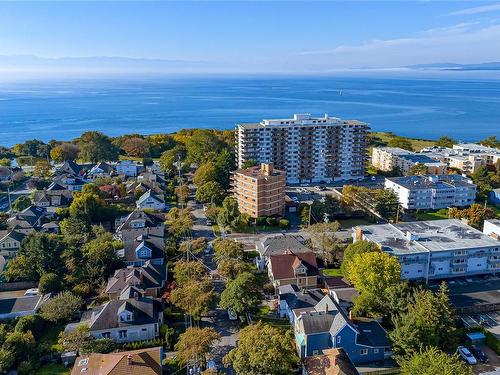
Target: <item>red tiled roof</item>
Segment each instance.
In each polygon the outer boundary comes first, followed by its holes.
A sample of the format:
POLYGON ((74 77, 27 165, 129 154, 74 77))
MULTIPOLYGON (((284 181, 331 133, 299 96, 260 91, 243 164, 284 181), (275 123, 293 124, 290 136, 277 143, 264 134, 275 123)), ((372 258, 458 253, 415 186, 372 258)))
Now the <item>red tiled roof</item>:
POLYGON ((312 252, 304 252, 306 253, 274 255, 270 257, 270 263, 271 271, 275 280, 293 278, 295 277, 294 273, 294 269, 298 267, 302 263, 307 269, 307 275, 309 276, 317 274, 318 270, 316 258, 315 254, 312 252))

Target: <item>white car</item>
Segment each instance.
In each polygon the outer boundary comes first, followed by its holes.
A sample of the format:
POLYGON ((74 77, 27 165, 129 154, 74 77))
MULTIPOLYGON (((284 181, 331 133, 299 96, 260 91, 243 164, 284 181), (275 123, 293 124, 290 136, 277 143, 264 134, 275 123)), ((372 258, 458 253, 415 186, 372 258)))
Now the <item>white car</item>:
POLYGON ((463 346, 459 346, 457 349, 458 354, 465 360, 468 364, 473 365, 477 364, 477 360, 467 348, 463 346))
POLYGON ((37 288, 33 288, 26 290, 24 294, 26 296, 35 296, 39 294, 39 289, 37 288))
POLYGON ((238 319, 238 317, 236 313, 231 309, 229 309, 227 310, 229 319, 230 320, 234 321, 238 319))

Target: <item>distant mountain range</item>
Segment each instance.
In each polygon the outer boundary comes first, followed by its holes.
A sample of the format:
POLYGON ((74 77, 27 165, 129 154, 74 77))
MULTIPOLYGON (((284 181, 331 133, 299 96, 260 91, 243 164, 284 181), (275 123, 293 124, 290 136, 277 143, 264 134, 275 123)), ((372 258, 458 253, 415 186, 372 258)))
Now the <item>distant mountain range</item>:
POLYGON ((458 71, 500 71, 500 62, 486 62, 488 63, 470 64, 446 63, 418 64, 405 66, 405 68, 416 70, 435 70, 458 71))

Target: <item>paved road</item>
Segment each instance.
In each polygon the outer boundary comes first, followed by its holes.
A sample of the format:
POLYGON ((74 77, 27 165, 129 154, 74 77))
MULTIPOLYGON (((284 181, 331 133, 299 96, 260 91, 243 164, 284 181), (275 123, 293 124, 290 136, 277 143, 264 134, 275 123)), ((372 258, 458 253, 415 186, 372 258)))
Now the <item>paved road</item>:
MULTIPOLYGON (((32 194, 31 193, 35 190, 31 189, 27 189, 27 182, 26 182, 21 185, 15 189, 10 192, 11 203, 15 203, 14 202, 19 196, 32 194)), ((0 211, 2 212, 6 212, 10 210, 8 195, 7 195, 0 197, 0 211)))

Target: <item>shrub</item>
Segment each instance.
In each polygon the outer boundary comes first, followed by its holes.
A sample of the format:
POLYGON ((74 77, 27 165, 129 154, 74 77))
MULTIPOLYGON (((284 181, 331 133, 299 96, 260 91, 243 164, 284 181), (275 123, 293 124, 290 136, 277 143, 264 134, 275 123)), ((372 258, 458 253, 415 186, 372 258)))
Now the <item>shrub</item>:
POLYGON ((267 225, 272 226, 276 226, 277 222, 277 219, 272 217, 268 217, 266 220, 267 225))
POLYGON ((35 315, 31 315, 20 317, 15 326, 15 332, 20 332, 25 333, 31 331, 35 338, 38 338, 42 331, 44 327, 45 322, 43 318, 37 314, 33 314, 35 315))
POLYGON ((283 229, 287 229, 289 226, 289 220, 285 219, 281 219, 280 221, 279 219, 279 227, 283 229))
POLYGON ((40 292, 40 293, 44 294, 51 293, 56 293, 60 291, 61 287, 60 276, 54 273, 46 273, 41 276, 38 287, 40 292))
POLYGON ((104 354, 109 353, 117 349, 117 345, 113 340, 109 339, 98 339, 93 341, 92 341, 90 345, 89 346, 89 351, 95 353, 100 353, 104 354))
POLYGON ((266 224, 266 217, 257 217, 256 221, 256 225, 261 226, 266 224))

